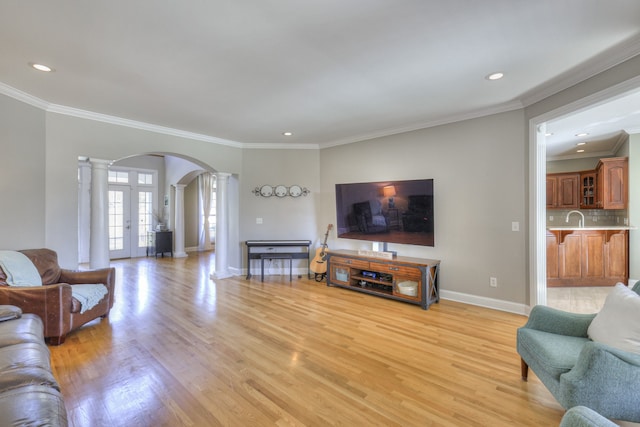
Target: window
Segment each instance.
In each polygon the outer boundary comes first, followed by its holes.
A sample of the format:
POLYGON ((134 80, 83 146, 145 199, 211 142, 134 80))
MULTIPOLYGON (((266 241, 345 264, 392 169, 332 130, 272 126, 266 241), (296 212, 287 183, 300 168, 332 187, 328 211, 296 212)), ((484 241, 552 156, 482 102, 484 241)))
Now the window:
POLYGON ((216 218, 216 195, 217 181, 214 175, 212 186, 211 203, 211 207, 208 218, 209 224, 209 228, 211 243, 215 242, 216 218))
POLYGON ((138 175, 138 184, 147 185, 152 185, 153 183, 153 174, 151 173, 143 173, 139 172, 138 175))
POLYGON ((109 199, 108 213, 109 221, 109 251, 120 250, 124 249, 124 237, 123 233, 124 227, 124 207, 123 192, 119 191, 109 191, 108 195, 109 199))
MULTIPOLYGON (((138 248, 147 247, 147 233, 153 230, 153 191, 138 191, 138 248)), ((139 176, 143 174, 139 174, 139 176)))
POLYGON ((109 171, 108 172, 108 182, 111 183, 128 183, 129 181, 129 173, 126 171, 117 171, 111 170, 109 171))

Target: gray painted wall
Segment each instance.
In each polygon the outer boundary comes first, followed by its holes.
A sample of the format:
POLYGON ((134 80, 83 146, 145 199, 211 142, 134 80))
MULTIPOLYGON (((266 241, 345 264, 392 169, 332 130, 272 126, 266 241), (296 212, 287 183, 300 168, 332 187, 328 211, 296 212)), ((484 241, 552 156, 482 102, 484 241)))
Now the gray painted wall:
MULTIPOLYGON (((318 150, 280 150, 246 149, 243 158, 243 173, 241 179, 240 204, 242 208, 239 214, 239 220, 242 225, 241 229, 239 250, 243 253, 243 267, 247 268, 246 249, 242 242, 249 240, 289 239, 298 240, 309 240, 313 242, 311 252, 319 245, 318 240, 326 231, 328 219, 319 216, 320 167, 318 150), (309 195, 295 198, 287 196, 282 198, 257 196, 252 192, 255 188, 266 184, 274 186, 281 185, 288 187, 295 184, 306 188, 310 191, 309 195), (257 218, 262 218, 262 224, 257 224, 257 218)), ((308 267, 303 261, 295 260, 293 264, 294 269, 308 267)), ((256 272, 259 267, 258 261, 253 261, 252 271, 256 272)))
MULTIPOLYGON (((406 245, 389 245, 389 249, 397 251, 399 255, 436 259, 441 259, 440 285, 451 296, 460 293, 520 303, 525 303, 526 278, 525 273, 525 149, 524 111, 520 110, 322 150, 321 155, 321 203, 324 222, 335 222, 334 184, 339 183, 430 178, 434 178, 435 248, 406 245), (489 277, 498 278, 498 288, 489 287, 489 277), (520 222, 520 232, 511 231, 512 222, 520 222)), ((337 238, 334 230, 329 248, 371 249, 371 243, 337 238)))
MULTIPOLYGON (((8 97, 0 95, 0 197, 2 208, 0 227, 0 249, 25 249, 45 246, 46 212, 46 182, 45 173, 46 169, 45 152, 45 113, 41 110, 8 97)), ((77 230, 74 230, 70 238, 77 241, 77 230)), ((77 193, 77 179, 72 189, 77 193)))

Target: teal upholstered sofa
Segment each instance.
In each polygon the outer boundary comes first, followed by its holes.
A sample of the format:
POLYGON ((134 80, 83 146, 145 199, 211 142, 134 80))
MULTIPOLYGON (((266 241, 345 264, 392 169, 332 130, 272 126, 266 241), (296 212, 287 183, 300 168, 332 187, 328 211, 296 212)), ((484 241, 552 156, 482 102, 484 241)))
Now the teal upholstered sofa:
MULTIPOLYGON (((517 331, 517 351, 521 357, 522 377, 526 381, 529 367, 533 371, 562 406, 567 409, 577 406, 589 407, 606 418, 636 422, 640 422, 640 354, 626 351, 589 339, 588 329, 596 314, 579 314, 569 313, 544 306, 534 306, 527 323, 517 331)), ((632 290, 640 295, 640 281, 632 290)))
POLYGON ((591 409, 583 406, 575 406, 567 411, 561 420, 560 427, 617 427, 619 426, 591 409))

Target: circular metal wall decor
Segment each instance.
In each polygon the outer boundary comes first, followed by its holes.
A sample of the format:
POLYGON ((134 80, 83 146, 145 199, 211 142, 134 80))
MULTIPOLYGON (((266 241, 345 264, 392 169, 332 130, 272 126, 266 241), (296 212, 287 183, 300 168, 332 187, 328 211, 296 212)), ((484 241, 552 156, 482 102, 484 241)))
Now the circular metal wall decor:
POLYGON ((252 192, 256 196, 268 197, 275 196, 281 198, 288 196, 296 198, 300 196, 307 196, 310 192, 307 188, 297 185, 293 185, 289 187, 282 185, 278 185, 274 186, 265 184, 261 186, 256 187, 252 192))

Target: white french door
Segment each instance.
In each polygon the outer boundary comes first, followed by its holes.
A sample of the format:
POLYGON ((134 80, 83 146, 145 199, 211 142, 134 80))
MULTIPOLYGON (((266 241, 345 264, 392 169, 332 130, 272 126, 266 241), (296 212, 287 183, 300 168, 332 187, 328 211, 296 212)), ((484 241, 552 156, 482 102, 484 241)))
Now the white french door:
POLYGON ((131 257, 131 190, 129 186, 111 184, 109 187, 108 196, 109 200, 108 203, 109 245, 110 259, 125 258, 131 257))
MULTIPOLYGON (((111 167, 108 174, 108 231, 109 253, 110 259, 115 259, 146 256, 148 232, 155 228, 154 216, 158 216, 158 212, 165 213, 159 209, 157 171, 146 169, 111 167)), ((79 216, 79 262, 89 262, 90 232, 90 170, 84 163, 79 166, 78 174, 79 184, 79 190, 78 194, 79 206, 78 212, 79 216)))

